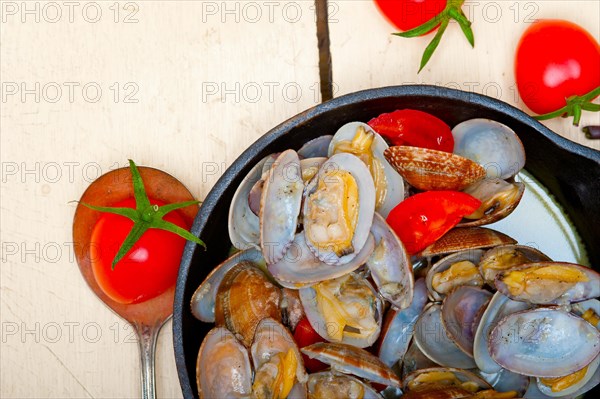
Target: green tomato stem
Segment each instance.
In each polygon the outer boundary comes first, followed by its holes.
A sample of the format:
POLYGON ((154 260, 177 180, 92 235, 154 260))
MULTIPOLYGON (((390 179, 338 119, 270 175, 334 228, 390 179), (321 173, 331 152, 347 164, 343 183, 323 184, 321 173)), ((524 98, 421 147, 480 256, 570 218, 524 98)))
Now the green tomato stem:
POLYGON ((112 266, 113 271, 118 262, 128 253, 147 230, 152 228, 164 230, 178 235, 188 240, 196 243, 206 248, 205 243, 188 231, 162 218, 171 211, 189 206, 199 204, 199 201, 188 201, 160 206, 151 204, 146 192, 142 178, 137 167, 133 161, 129 160, 136 205, 135 209, 124 207, 103 207, 87 204, 82 202, 81 204, 93 210, 115 214, 131 219, 135 223, 113 259, 112 266))
POLYGON ((421 60, 419 72, 423 69, 430 59, 441 40, 441 38, 447 27, 450 20, 453 19, 457 21, 463 33, 472 47, 474 47, 474 35, 471 27, 471 23, 462 10, 464 0, 448 0, 445 8, 437 15, 428 21, 419 26, 404 32, 393 33, 393 35, 408 38, 417 37, 426 34, 438 26, 438 31, 432 40, 425 49, 421 60))
POLYGON ((561 116, 566 117, 573 117, 573 125, 578 127, 582 115, 582 111, 596 112, 600 112, 600 104, 595 104, 591 102, 600 95, 600 85, 598 87, 582 96, 572 96, 566 99, 566 105, 558 110, 545 114, 534 116, 535 120, 547 120, 561 116))

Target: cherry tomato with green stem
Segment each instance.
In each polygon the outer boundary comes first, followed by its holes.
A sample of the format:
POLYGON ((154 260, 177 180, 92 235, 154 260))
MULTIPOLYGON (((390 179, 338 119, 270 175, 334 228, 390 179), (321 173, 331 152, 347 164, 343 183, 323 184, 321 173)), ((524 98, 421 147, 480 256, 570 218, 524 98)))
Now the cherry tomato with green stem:
POLYGON ((444 10, 447 4, 447 0, 374 0, 377 6, 387 19, 401 31, 407 31, 413 29, 434 18, 444 10))
POLYGON ((571 22, 562 20, 539 20, 530 25, 521 38, 517 47, 515 58, 515 74, 518 91, 523 102, 534 112, 541 115, 535 118, 542 120, 562 116, 573 116, 574 125, 578 125, 582 111, 600 111, 600 105, 591 102, 600 94, 600 46, 594 37, 581 27, 571 22))

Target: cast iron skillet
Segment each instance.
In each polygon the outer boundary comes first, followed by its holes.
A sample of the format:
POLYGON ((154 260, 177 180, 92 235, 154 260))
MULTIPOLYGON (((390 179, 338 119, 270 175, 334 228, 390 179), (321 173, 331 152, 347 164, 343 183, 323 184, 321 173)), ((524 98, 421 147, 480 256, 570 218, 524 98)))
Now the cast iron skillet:
POLYGON ((489 118, 508 125, 519 135, 526 149, 527 161, 525 168, 551 192, 565 209, 584 241, 591 263, 597 267, 600 263, 600 152, 574 143, 554 133, 521 111, 501 101, 482 95, 433 86, 414 85, 388 87, 357 92, 334 99, 303 112, 274 128, 255 142, 231 165, 206 197, 192 227, 192 232, 207 243, 206 252, 190 241, 185 248, 176 287, 173 322, 173 333, 176 362, 183 395, 187 398, 197 397, 195 370, 198 351, 203 338, 212 326, 196 320, 190 312, 190 300, 194 291, 212 269, 225 259, 230 248, 227 224, 229 205, 237 186, 253 166, 266 155, 289 148, 297 149, 308 140, 326 134, 332 134, 345 123, 352 121, 366 121, 382 113, 404 108, 412 108, 428 112, 442 119, 451 126, 472 118, 489 118))

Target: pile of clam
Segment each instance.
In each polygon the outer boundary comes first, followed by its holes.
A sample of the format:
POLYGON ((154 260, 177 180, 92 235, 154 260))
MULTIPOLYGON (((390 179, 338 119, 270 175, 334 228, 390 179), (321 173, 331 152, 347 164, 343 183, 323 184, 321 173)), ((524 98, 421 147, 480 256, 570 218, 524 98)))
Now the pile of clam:
POLYGON ((213 270, 192 296, 192 314, 203 322, 216 324, 202 342, 197 361, 197 384, 200 397, 311 398, 363 398, 420 397, 452 398, 575 397, 600 383, 600 301, 600 275, 588 267, 553 261, 535 248, 517 245, 516 241, 500 232, 479 226, 499 220, 512 212, 523 195, 524 185, 513 180, 526 161, 522 146, 512 129, 493 121, 477 119, 458 124, 453 130, 455 150, 453 154, 408 146, 389 147, 383 139, 366 124, 355 122, 342 126, 335 135, 318 137, 296 151, 291 149, 267 156, 254 167, 238 187, 229 210, 229 235, 236 252, 213 270), (438 189, 464 191, 481 200, 481 209, 412 258, 384 219, 395 206, 414 192, 438 189), (299 348, 293 337, 295 326, 305 317, 324 342, 299 348), (309 373, 304 366, 303 355, 327 364, 327 370, 309 373))

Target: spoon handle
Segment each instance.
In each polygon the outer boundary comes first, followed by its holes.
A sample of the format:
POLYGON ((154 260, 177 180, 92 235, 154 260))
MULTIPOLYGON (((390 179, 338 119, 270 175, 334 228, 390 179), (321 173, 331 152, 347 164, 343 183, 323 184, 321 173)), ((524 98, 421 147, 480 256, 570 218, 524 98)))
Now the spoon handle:
POLYGON ((158 334, 162 326, 162 325, 149 326, 145 324, 134 324, 137 332, 140 351, 141 369, 141 377, 142 399, 156 399, 155 386, 155 353, 158 334))

